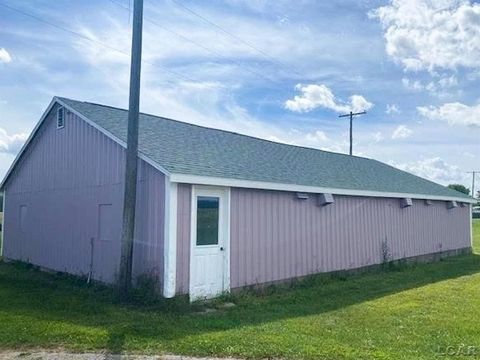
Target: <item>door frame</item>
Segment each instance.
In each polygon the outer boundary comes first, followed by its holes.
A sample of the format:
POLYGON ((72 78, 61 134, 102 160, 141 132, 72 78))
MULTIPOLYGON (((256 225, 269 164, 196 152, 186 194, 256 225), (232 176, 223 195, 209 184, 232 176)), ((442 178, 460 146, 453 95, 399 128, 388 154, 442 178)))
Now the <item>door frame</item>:
POLYGON ((231 194, 230 187, 207 186, 203 185, 191 185, 191 200, 190 209, 191 213, 190 226, 190 245, 189 268, 189 293, 190 299, 195 299, 192 292, 192 282, 193 260, 196 243, 197 215, 196 198, 199 192, 203 193, 210 192, 212 196, 220 196, 224 201, 223 210, 221 205, 219 211, 224 215, 219 217, 219 222, 222 217, 222 224, 219 223, 219 229, 223 228, 224 236, 224 242, 223 246, 225 250, 224 252, 223 265, 223 292, 230 292, 230 258, 231 254, 230 247, 230 220, 231 206, 230 200, 231 194))

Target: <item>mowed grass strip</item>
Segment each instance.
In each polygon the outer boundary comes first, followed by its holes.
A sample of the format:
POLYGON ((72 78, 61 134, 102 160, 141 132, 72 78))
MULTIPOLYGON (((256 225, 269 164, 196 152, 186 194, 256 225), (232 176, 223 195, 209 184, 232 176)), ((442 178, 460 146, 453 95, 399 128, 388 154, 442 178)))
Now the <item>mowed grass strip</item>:
POLYGON ((0 263, 0 349, 64 349, 72 351, 100 351, 154 354, 169 353, 203 356, 226 356, 256 358, 276 357, 299 359, 434 359, 453 349, 465 355, 467 346, 474 346, 477 355, 467 358, 480 358, 480 237, 480 221, 474 221, 475 254, 446 259, 438 263, 393 268, 387 271, 377 271, 348 277, 314 276, 289 288, 271 288, 261 295, 244 293, 230 298, 237 306, 207 314, 198 314, 201 305, 191 305, 184 299, 150 301, 122 304, 115 301, 114 292, 106 286, 86 286, 84 281, 63 275, 44 274, 24 265, 0 263))
POLYGON ((480 254, 480 219, 475 219, 472 224, 473 238, 473 249, 474 253, 479 254, 480 254))

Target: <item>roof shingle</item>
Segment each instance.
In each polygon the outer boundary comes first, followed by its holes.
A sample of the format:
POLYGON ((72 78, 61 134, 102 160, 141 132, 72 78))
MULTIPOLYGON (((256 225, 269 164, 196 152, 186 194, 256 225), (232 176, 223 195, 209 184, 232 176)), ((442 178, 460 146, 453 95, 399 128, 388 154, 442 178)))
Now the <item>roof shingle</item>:
MULTIPOLYGON (((139 151, 171 173, 217 177, 277 183, 356 190, 396 193, 420 194, 470 199, 467 195, 395 168, 375 160, 314 149, 278 143, 226 131, 203 127, 147 114, 141 114, 139 125, 139 151)), ((67 105, 123 141, 127 139, 127 110, 102 105, 62 98, 57 98, 67 105)))

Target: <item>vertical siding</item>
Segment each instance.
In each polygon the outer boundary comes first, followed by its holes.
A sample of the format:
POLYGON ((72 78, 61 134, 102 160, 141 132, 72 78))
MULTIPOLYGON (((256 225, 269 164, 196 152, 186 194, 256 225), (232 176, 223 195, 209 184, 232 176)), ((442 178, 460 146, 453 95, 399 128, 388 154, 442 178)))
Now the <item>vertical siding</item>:
POLYGON ((469 218, 469 207, 448 210, 444 201, 434 201, 432 206, 426 206, 422 200, 414 200, 412 207, 401 209, 399 199, 335 196, 335 204, 323 207, 316 206, 316 197, 313 193, 307 200, 298 200, 293 193, 285 192, 233 188, 231 192, 231 288, 279 280, 321 272, 356 268, 382 262, 382 242, 386 242, 392 260, 442 251, 470 247, 469 218))
MULTIPOLYGON (((423 200, 414 200, 412 207, 400 209, 400 200, 396 199, 343 196, 335 196, 335 203, 325 207, 316 206, 316 196, 311 194, 308 200, 298 200, 294 193, 286 192, 231 188, 231 287, 233 288, 302 276, 314 273, 362 267, 382 262, 382 242, 386 242, 392 259, 396 259, 461 248, 470 247, 469 207, 448 210, 444 201, 434 201, 432 206, 426 206, 423 200)), ((190 185, 180 185, 178 194, 177 293, 187 293, 190 243, 190 185)))
MULTIPOLYGON (((91 248, 89 239, 94 238, 94 248, 93 275, 95 279, 110 283, 114 281, 118 272, 122 214, 125 153, 123 148, 73 114, 67 112, 65 119, 65 128, 56 130, 55 107, 47 118, 6 184, 6 194, 4 255, 8 258, 25 261, 54 270, 78 274, 89 273, 91 248), (27 228, 20 230, 19 209, 22 205, 27 207, 27 228), (100 226, 99 205, 105 205, 104 211, 103 238, 99 237, 100 226)), ((139 199, 137 205, 138 212, 135 245, 134 273, 153 272, 161 277, 163 270, 164 176, 149 165, 139 160, 139 199)))
POLYGON ((156 279, 160 290, 163 283, 164 265, 164 231, 165 209, 165 176, 150 165, 143 161, 139 161, 139 178, 137 192, 136 221, 134 249, 133 276, 145 275, 152 279, 156 279))

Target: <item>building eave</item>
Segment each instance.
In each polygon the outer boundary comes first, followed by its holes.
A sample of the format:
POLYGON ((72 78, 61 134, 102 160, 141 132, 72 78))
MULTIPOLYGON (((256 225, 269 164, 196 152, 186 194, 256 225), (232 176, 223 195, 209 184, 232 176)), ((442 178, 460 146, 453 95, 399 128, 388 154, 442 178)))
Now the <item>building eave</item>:
POLYGON ((299 185, 295 184, 278 183, 237 179, 227 178, 192 175, 176 173, 170 174, 170 181, 179 183, 183 183, 205 185, 222 186, 268 190, 288 191, 295 192, 318 193, 327 193, 337 195, 359 196, 368 197, 395 198, 403 198, 420 199, 444 201, 455 201, 465 203, 476 203, 476 199, 471 198, 458 197, 452 196, 434 195, 411 193, 385 192, 366 190, 348 189, 324 187, 299 185))

